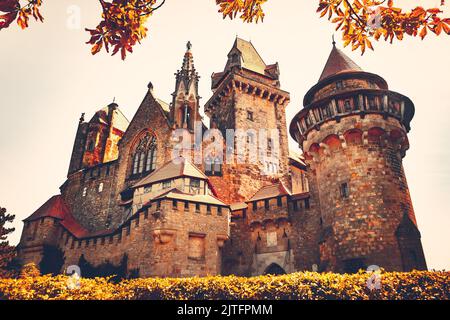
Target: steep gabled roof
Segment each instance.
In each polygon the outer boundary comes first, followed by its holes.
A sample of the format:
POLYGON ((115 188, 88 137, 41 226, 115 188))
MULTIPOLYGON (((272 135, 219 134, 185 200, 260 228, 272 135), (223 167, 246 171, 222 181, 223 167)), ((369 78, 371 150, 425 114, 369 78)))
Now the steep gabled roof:
MULTIPOLYGON (((241 67, 250 70, 264 75, 266 70, 267 66, 251 42, 238 38, 236 38, 233 47, 230 51, 230 53, 235 50, 238 50, 241 54, 241 67)), ((226 70, 229 66, 229 63, 227 63, 226 70)))
POLYGON ((278 183, 266 186, 263 187, 256 192, 247 202, 251 202, 266 199, 278 197, 278 196, 289 195, 291 194, 287 187, 285 187, 283 183, 281 182, 278 183))
POLYGON ((72 215, 68 207, 65 203, 61 195, 55 195, 48 200, 38 209, 34 213, 24 220, 24 222, 28 222, 37 220, 43 218, 47 217, 51 217, 60 220, 60 224, 64 227, 70 232, 77 237, 81 237, 87 235, 88 231, 81 226, 75 219, 72 215))
POLYGON ((227 206, 224 202, 213 196, 208 194, 191 194, 183 192, 176 188, 175 188, 151 199, 154 200, 166 198, 171 199, 201 203, 216 205, 227 206))
POLYGON ((201 179, 206 180, 208 179, 206 175, 192 163, 188 160, 183 158, 179 158, 177 159, 168 161, 161 167, 135 184, 132 188, 136 188, 155 183, 161 181, 185 176, 197 178, 201 179))
POLYGON ((320 77, 319 82, 327 78, 340 73, 348 72, 363 71, 359 66, 340 50, 338 50, 334 44, 333 47, 320 77))
POLYGON ((48 217, 52 217, 58 219, 64 219, 65 216, 69 211, 68 207, 65 204, 60 195, 55 195, 48 200, 39 208, 31 215, 22 221, 32 221, 37 220, 41 218, 48 217))
POLYGON ((129 124, 129 122, 125 115, 121 111, 116 103, 113 103, 101 109, 96 112, 91 119, 89 123, 93 123, 97 122, 102 124, 109 125, 110 114, 111 112, 115 113, 113 124, 114 128, 118 129, 123 132, 125 132, 129 124))

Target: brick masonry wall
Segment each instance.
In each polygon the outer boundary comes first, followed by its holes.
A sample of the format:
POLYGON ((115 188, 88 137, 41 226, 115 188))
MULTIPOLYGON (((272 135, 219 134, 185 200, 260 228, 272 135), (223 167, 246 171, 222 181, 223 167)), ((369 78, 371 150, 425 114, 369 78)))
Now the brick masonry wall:
POLYGON ((342 88, 337 88, 336 83, 337 82, 333 82, 324 86, 313 95, 313 100, 318 100, 330 96, 344 92, 358 89, 369 88, 378 89, 380 88, 375 82, 364 79, 358 79, 352 78, 350 79, 346 79, 342 80, 342 88))
POLYGON ((115 184, 116 182, 115 173, 117 169, 117 162, 111 162, 86 169, 81 172, 77 172, 69 176, 67 181, 61 188, 61 193, 65 201, 69 207, 73 215, 82 226, 91 231, 96 231, 108 229, 111 225, 110 209, 111 205, 115 200, 115 184))
POLYGON ((32 221, 26 222, 23 229, 20 242, 18 249, 18 255, 21 260, 22 264, 32 263, 39 264, 42 258, 43 248, 44 245, 55 245, 57 242, 62 230, 57 219, 48 217, 32 221))
POLYGON ((202 276, 219 274, 221 270, 221 259, 220 248, 229 235, 228 226, 229 212, 224 210, 219 214, 216 207, 212 207, 211 213, 207 212, 206 205, 202 205, 199 213, 195 211, 195 204, 190 205, 189 211, 185 211, 182 202, 177 209, 173 208, 172 201, 166 200, 161 202, 160 210, 155 204, 146 212, 141 212, 116 232, 114 234, 79 240, 67 233, 61 235, 59 242, 66 255, 65 267, 77 264, 82 253, 92 265, 98 265, 107 261, 118 265, 124 254, 128 255, 128 269, 139 269, 139 276, 202 276), (189 259, 189 235, 199 236, 204 239, 204 257, 196 259, 189 259))
POLYGON ((318 198, 320 202, 322 223, 321 264, 325 270, 348 271, 349 265, 356 263, 358 258, 366 266, 376 264, 388 270, 404 270, 396 232, 404 215, 415 221, 410 197, 402 165, 402 145, 400 140, 393 137, 399 132, 407 136, 400 123, 392 118, 385 119, 380 115, 367 115, 363 118, 356 116, 344 117, 340 122, 330 121, 322 125, 319 131, 314 130, 309 133, 303 147, 308 153, 307 161, 314 176, 310 181, 310 185, 317 184, 318 198), (381 128, 385 135, 378 137, 368 136, 372 128, 381 128), (349 190, 348 198, 341 195, 342 183, 347 183, 349 190))
POLYGON ((258 201, 257 208, 253 211, 253 204, 249 202, 248 209, 233 212, 231 227, 231 238, 224 246, 224 274, 232 274, 248 276, 252 275, 263 274, 272 263, 278 264, 286 272, 293 272, 297 270, 312 270, 314 264, 319 265, 319 253, 318 240, 320 228, 319 221, 320 214, 318 204, 311 198, 293 200, 284 196, 280 207, 276 198, 269 199, 269 207, 267 211, 264 200, 258 201), (295 206, 293 201, 298 202, 295 206))
MULTIPOLYGON (((272 184, 275 179, 281 179, 289 186, 290 180, 287 176, 289 171, 288 164, 288 143, 285 113, 286 104, 290 101, 286 98, 281 101, 276 99, 271 101, 270 96, 274 94, 282 94, 288 96, 288 94, 280 90, 277 82, 241 69, 238 73, 233 73, 223 80, 223 83, 242 83, 242 86, 230 85, 228 89, 215 91, 215 96, 220 96, 220 104, 208 111, 212 120, 212 126, 220 130, 225 138, 226 129, 241 130, 245 131, 251 129, 256 133, 255 142, 259 143, 259 136, 260 130, 266 130, 269 138, 271 129, 277 130, 279 135, 278 140, 279 153, 276 157, 278 169, 278 173, 267 175, 261 173, 267 168, 266 159, 261 159, 260 154, 257 155, 259 161, 255 163, 246 162, 242 164, 236 163, 238 153, 236 149, 233 163, 224 165, 222 178, 212 178, 211 180, 216 189, 224 196, 224 200, 230 203, 243 201, 249 198, 264 185, 272 184), (253 120, 248 119, 248 112, 253 113, 253 120)), ((268 145, 265 140, 262 145, 268 145)))

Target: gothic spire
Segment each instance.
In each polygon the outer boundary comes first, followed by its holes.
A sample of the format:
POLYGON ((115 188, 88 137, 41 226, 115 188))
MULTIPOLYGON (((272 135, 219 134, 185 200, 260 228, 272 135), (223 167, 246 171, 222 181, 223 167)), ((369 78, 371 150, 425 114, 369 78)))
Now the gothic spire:
POLYGON ((186 45, 187 49, 184 55, 182 66, 180 70, 175 73, 176 79, 175 91, 172 95, 173 99, 170 109, 171 109, 171 118, 175 126, 181 128, 187 128, 192 130, 196 121, 201 121, 201 117, 198 110, 199 108, 199 99, 200 99, 198 91, 199 76, 194 66, 193 54, 191 53, 192 45, 190 41, 186 45))
POLYGON ((189 40, 186 45, 187 49, 184 55, 182 66, 181 70, 178 70, 176 74, 176 90, 179 90, 180 83, 184 83, 184 89, 187 93, 194 82, 196 88, 198 83, 199 78, 198 74, 195 69, 193 55, 191 50, 193 46, 189 40))
POLYGON ((182 71, 194 71, 195 73, 195 70, 192 52, 191 51, 192 45, 190 41, 188 41, 186 45, 187 49, 185 54, 184 57, 182 67, 182 71))

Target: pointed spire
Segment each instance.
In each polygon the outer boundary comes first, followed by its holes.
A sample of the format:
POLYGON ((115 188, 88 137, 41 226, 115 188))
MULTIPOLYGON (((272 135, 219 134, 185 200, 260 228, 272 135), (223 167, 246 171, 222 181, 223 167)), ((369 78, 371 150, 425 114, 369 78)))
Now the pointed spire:
POLYGON ((200 99, 198 91, 199 76, 194 66, 193 54, 191 53, 192 45, 189 40, 186 45, 186 51, 183 59, 182 68, 175 73, 176 79, 175 90, 173 94, 172 93, 173 99, 170 107, 171 117, 173 124, 181 128, 187 128, 192 129, 195 121, 199 120, 199 114, 198 110, 199 106, 199 99, 200 99))
POLYGON ((185 54, 184 57, 182 67, 182 71, 193 72, 195 72, 195 70, 192 52, 191 51, 192 45, 190 41, 188 41, 186 45, 187 49, 185 54))
POLYGON ((178 90, 180 83, 184 83, 184 89, 187 91, 194 81, 196 88, 198 83, 199 78, 198 74, 195 69, 193 55, 191 50, 193 46, 189 40, 186 45, 187 50, 184 55, 182 66, 181 70, 178 70, 176 74, 176 91, 178 90))
POLYGON ((325 66, 319 80, 319 82, 329 77, 339 73, 346 72, 359 71, 363 71, 359 66, 346 55, 341 50, 337 49, 336 44, 334 40, 334 35, 333 37, 333 47, 331 51, 325 66))

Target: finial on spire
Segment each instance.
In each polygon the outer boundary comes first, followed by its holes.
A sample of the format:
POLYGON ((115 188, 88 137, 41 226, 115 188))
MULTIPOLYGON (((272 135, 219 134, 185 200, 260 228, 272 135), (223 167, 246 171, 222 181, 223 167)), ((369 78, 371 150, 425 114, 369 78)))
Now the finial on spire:
POLYGON ((334 33, 332 36, 332 45, 335 46, 336 44, 334 37, 334 33))
POLYGON ((80 119, 79 120, 79 124, 83 123, 85 119, 84 116, 85 118, 85 113, 82 113, 80 119))
POLYGON ((187 50, 191 50, 192 46, 191 42, 189 40, 186 45, 187 49, 187 50))

